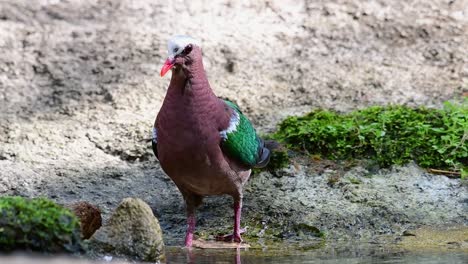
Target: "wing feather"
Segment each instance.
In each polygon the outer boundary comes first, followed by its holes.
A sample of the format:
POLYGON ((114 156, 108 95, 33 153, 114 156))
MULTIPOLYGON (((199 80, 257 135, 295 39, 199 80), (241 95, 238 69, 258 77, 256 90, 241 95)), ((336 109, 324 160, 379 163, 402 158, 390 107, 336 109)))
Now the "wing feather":
POLYGON ((235 158, 242 163, 251 167, 263 167, 267 165, 270 157, 270 151, 265 146, 264 142, 257 134, 251 123, 246 116, 242 113, 237 105, 227 100, 223 100, 226 105, 232 109, 232 115, 228 127, 220 132, 220 135, 222 139, 221 144, 223 150, 231 156, 235 158))

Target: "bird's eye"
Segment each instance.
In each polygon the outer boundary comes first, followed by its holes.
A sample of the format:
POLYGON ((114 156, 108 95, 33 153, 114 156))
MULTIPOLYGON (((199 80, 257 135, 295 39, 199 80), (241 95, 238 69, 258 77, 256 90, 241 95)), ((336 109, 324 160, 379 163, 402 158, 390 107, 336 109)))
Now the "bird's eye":
POLYGON ((192 44, 190 44, 186 46, 183 51, 183 54, 189 54, 192 50, 192 44))
POLYGON ((173 49, 173 52, 176 53, 178 52, 179 48, 177 48, 177 47, 173 49))

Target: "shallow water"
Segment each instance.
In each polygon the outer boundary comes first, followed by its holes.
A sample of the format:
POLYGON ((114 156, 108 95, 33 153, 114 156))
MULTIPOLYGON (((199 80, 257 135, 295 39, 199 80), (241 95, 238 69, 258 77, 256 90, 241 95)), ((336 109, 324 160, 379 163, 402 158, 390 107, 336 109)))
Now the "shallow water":
MULTIPOLYGON (((464 264, 468 263, 468 251, 441 251, 419 252, 383 252, 379 250, 365 253, 361 252, 341 252, 336 255, 318 250, 313 250, 306 252, 283 255, 276 251, 246 250, 227 249, 207 250, 196 249, 189 251, 183 248, 169 247, 166 253, 166 263, 185 263, 216 264, 232 263, 237 264, 251 264, 249 263, 262 264, 296 263, 300 264, 319 263, 331 264, 338 263, 348 263, 352 264, 357 263, 423 263, 427 264, 438 263, 457 263, 464 264)), ((22 255, 4 256, 0 256, 0 264, 13 264, 85 264, 108 263, 123 264, 138 263, 143 264, 142 262, 128 261, 116 258, 108 259, 107 261, 102 258, 93 261, 81 258, 59 257, 48 257, 33 255, 22 255)), ((282 252, 282 254, 288 254, 288 252, 282 252)))
POLYGON ((427 263, 468 263, 468 252, 446 252, 394 253, 370 255, 364 255, 354 252, 350 252, 349 256, 339 255, 341 256, 326 256, 321 254, 317 254, 309 252, 285 256, 277 255, 278 256, 270 255, 256 254, 256 252, 252 252, 240 250, 193 250, 189 252, 186 250, 183 249, 167 253, 167 263, 199 263, 203 264, 224 263, 246 264, 247 263, 263 263, 267 264, 292 263, 304 264, 315 263, 325 263, 329 264, 338 263, 427 263))

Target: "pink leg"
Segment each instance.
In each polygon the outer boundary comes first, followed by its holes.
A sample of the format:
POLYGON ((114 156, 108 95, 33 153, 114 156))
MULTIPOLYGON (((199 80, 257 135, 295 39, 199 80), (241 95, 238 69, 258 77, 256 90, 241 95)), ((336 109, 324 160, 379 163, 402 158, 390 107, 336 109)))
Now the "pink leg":
POLYGON ((242 241, 240 230, 241 211, 242 209, 242 201, 241 199, 234 201, 235 220, 234 227, 233 240, 236 242, 241 243, 242 241))
POLYGON ((193 213, 189 213, 187 219, 187 228, 185 240, 185 247, 189 248, 192 246, 193 238, 193 234, 195 230, 195 227, 196 221, 194 213, 192 212, 193 213))
POLYGON ((230 241, 234 241, 240 243, 243 241, 241 237, 241 234, 245 232, 245 230, 240 228, 241 213, 242 205, 242 199, 235 199, 234 206, 234 211, 235 215, 234 220, 234 230, 233 234, 217 236, 215 240, 222 241, 226 241, 226 242, 230 241))

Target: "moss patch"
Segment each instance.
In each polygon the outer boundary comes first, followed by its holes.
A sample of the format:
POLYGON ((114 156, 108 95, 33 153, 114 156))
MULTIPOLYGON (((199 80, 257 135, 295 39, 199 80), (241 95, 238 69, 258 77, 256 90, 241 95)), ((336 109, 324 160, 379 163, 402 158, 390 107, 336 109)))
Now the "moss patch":
MULTIPOLYGON (((246 228, 246 232, 241 235, 245 243, 249 244, 250 249, 261 249, 267 247, 271 249, 275 248, 280 249, 287 247, 296 250, 301 250, 324 247, 326 239, 325 233, 309 223, 297 223, 289 218, 289 216, 283 215, 267 216, 267 213, 252 213, 246 215, 242 220, 242 226, 246 228)), ((201 239, 207 241, 213 240, 218 236, 224 235, 232 233, 232 223, 231 221, 215 226, 208 227, 195 231, 196 239, 201 239)))
POLYGON ((80 235, 80 229, 78 220, 69 210, 64 208, 45 198, 29 199, 18 197, 0 197, 0 248, 2 251, 23 250, 29 250, 49 252, 76 252, 82 250, 80 235))
POLYGON ((279 130, 271 137, 286 144, 291 149, 320 155, 330 159, 347 159, 362 158, 374 160, 382 167, 387 167, 394 164, 401 165, 413 160, 423 167, 432 168, 449 169, 459 171, 468 163, 468 114, 468 99, 461 103, 445 103, 443 109, 431 109, 423 107, 413 108, 405 106, 376 106, 343 114, 326 110, 317 110, 300 117, 290 117, 286 119, 279 125, 279 130))

